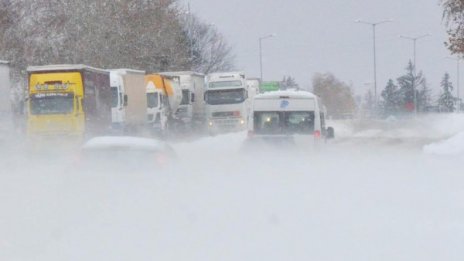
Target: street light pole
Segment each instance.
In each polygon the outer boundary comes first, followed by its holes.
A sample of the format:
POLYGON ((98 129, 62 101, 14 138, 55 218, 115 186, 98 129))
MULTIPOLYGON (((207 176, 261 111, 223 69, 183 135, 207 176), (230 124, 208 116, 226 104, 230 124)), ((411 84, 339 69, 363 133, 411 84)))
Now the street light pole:
POLYGON ((259 38, 259 53, 260 71, 260 78, 262 82, 263 80, 263 70, 262 53, 262 41, 265 39, 271 38, 276 36, 275 34, 271 34, 259 38))
POLYGON ((430 36, 430 34, 426 34, 416 37, 411 37, 400 35, 400 39, 401 38, 408 40, 411 40, 413 43, 413 76, 414 78, 412 82, 413 86, 413 96, 414 108, 414 112, 417 116, 417 101, 416 84, 415 79, 417 75, 416 56, 416 52, 417 40, 430 36))
POLYGON ((376 27, 381 24, 385 23, 392 22, 392 20, 386 20, 378 22, 368 22, 360 20, 357 20, 354 22, 359 23, 360 23, 372 26, 373 36, 373 55, 374 65, 373 63, 374 69, 374 101, 376 105, 377 103, 377 67, 376 48, 376 27))

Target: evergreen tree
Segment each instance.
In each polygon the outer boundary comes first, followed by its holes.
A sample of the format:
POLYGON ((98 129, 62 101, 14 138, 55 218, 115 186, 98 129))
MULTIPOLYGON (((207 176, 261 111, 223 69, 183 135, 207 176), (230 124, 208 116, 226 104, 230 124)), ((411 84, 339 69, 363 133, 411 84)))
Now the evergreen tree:
POLYGON ((388 114, 393 114, 398 112, 399 106, 401 102, 400 98, 400 94, 398 88, 394 83, 395 82, 391 79, 390 79, 387 84, 387 85, 383 91, 382 90, 381 96, 383 99, 383 108, 385 113, 388 114))
POLYGON ((416 87, 418 92, 417 100, 418 104, 418 108, 417 108, 419 112, 426 112, 427 110, 431 105, 431 92, 430 88, 429 90, 425 77, 421 86, 416 87))
POLYGON ((299 87, 294 78, 290 76, 284 76, 283 80, 282 80, 280 85, 281 87, 281 89, 285 90, 290 88, 294 88, 298 89, 299 87))
POLYGON ((456 108, 455 107, 456 98, 454 97, 452 93, 453 89, 452 83, 450 81, 450 77, 448 73, 445 73, 441 82, 442 92, 438 100, 438 104, 440 109, 440 111, 447 112, 454 112, 456 108))
POLYGON ((424 87, 425 79, 421 72, 415 75, 415 70, 414 66, 410 60, 406 69, 406 74, 398 78, 397 80, 399 87, 400 103, 400 107, 404 110, 410 112, 414 111, 415 106, 414 101, 414 95, 416 95, 417 100, 419 103, 419 95, 418 87, 424 87))

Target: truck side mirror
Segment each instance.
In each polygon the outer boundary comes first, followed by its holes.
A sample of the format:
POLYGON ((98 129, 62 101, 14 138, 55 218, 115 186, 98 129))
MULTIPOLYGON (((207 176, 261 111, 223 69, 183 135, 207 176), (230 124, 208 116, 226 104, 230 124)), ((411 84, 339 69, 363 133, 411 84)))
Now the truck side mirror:
POLYGON ((192 103, 195 102, 195 95, 193 92, 191 95, 191 101, 192 103))
POLYGON ((128 96, 126 95, 124 95, 124 106, 127 106, 128 104, 128 96))

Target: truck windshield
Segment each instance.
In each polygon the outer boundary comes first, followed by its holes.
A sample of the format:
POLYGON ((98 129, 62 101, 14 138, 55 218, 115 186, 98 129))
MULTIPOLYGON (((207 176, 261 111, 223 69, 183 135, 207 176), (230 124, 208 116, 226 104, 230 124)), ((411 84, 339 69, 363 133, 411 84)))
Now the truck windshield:
POLYGON ((182 98, 181 105, 185 105, 190 104, 190 91, 188 90, 182 90, 182 98))
POLYGON ((236 104, 244 102, 246 98, 246 94, 245 89, 235 89, 231 90, 217 90, 211 91, 211 90, 206 92, 205 100, 207 104, 211 105, 232 104, 236 104))
POLYGON ((158 93, 148 93, 147 96, 147 104, 148 108, 153 108, 158 107, 158 93))
POLYGON ((34 115, 65 114, 69 114, 73 112, 73 107, 74 95, 65 95, 63 96, 39 96, 31 97, 30 105, 31 113, 34 115))
POLYGON ((112 108, 114 108, 118 107, 119 101, 119 95, 118 88, 116 87, 111 87, 112 97, 112 108))
POLYGON ((209 82, 209 88, 214 88, 231 87, 238 87, 242 86, 242 82, 239 80, 235 80, 237 81, 223 81, 213 82, 209 82))
POLYGON ((255 133, 260 134, 276 135, 289 134, 313 134, 314 130, 314 125, 315 115, 313 111, 303 111, 283 112, 254 112, 254 127, 255 133))

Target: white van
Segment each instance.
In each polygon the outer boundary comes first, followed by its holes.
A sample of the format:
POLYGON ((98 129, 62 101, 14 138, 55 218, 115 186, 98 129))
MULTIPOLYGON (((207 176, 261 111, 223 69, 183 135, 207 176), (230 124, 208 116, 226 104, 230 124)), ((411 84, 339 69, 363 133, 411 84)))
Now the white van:
POLYGON ((276 91, 257 95, 254 99, 250 116, 248 129, 249 133, 249 141, 280 141, 284 140, 297 143, 304 142, 311 142, 326 139, 334 138, 334 131, 332 127, 326 127, 326 110, 319 97, 310 92, 302 91, 276 91))

